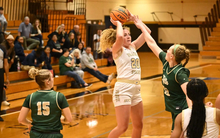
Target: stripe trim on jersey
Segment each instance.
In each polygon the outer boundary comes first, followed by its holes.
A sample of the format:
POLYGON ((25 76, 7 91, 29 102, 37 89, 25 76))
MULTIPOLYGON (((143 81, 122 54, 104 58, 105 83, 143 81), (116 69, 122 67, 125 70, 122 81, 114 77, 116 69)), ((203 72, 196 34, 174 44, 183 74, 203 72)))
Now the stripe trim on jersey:
POLYGON ((61 110, 62 110, 59 105, 58 102, 58 96, 59 92, 57 92, 56 95, 56 101, 57 107, 61 110))
POLYGON ((180 67, 182 68, 178 69, 175 75, 175 80, 178 84, 179 82, 177 80, 177 76, 178 72, 184 67, 180 67))
POLYGON ((31 101, 33 93, 32 93, 30 97, 29 104, 29 108, 31 108, 31 101))
POLYGON ((163 69, 164 67, 168 62, 167 61, 163 64, 163 69))
POLYGON ((39 90, 36 92, 52 92, 54 90, 39 90))
POLYGON ((113 59, 116 60, 117 59, 122 55, 123 51, 123 46, 121 52, 116 58, 113 59))

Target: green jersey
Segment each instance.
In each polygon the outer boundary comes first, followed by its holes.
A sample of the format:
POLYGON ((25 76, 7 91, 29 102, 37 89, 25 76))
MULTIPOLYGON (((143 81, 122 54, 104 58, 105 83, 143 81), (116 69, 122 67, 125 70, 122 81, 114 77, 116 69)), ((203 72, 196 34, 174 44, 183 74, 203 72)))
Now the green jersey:
POLYGON ((27 96, 23 104, 23 107, 29 108, 31 109, 32 125, 33 125, 32 129, 42 132, 45 132, 58 131, 62 129, 62 125, 60 121, 61 113, 62 112, 61 110, 69 106, 67 101, 65 97, 62 93, 56 92, 52 90, 39 90, 27 96))
POLYGON ((69 63, 71 63, 71 61, 69 57, 67 57, 61 56, 59 60, 59 66, 60 74, 63 75, 65 75, 63 74, 67 71, 73 71, 73 67, 68 67, 64 64, 68 62, 69 63))
POLYGON ((169 67, 169 63, 166 61, 165 56, 166 58, 166 54, 165 52, 161 52, 159 55, 159 57, 163 64, 163 70, 162 83, 164 87, 164 94, 166 110, 170 112, 176 113, 180 113, 182 110, 188 108, 185 94, 183 91, 181 87, 182 84, 189 81, 188 79, 190 74, 189 70, 183 67, 182 64, 179 64, 171 68, 169 67))

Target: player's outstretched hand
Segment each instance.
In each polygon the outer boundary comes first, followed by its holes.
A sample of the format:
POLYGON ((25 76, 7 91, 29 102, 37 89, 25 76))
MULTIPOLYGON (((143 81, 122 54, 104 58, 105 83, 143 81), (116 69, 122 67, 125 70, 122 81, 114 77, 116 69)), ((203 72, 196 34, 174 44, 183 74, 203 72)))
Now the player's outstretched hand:
POLYGON ((135 18, 135 16, 128 10, 127 9, 128 13, 128 18, 127 22, 134 22, 135 18))
POLYGON ((120 25, 118 24, 122 25, 120 21, 116 21, 111 18, 110 20, 112 23, 113 24, 116 26, 120 25))

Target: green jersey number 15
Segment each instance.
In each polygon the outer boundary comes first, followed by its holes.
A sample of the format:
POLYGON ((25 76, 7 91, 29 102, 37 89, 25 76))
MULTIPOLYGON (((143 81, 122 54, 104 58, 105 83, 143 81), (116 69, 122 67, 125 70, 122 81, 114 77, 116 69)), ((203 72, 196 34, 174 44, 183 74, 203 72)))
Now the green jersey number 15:
POLYGON ((38 111, 37 115, 41 115, 48 116, 50 113, 50 109, 49 105, 50 107, 50 102, 37 102, 38 111))

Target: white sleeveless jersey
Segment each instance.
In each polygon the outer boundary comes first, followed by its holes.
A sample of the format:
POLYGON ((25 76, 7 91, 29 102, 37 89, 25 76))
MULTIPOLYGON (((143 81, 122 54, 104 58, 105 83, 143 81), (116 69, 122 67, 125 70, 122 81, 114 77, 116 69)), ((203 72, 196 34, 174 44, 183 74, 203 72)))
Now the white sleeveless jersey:
MULTIPOLYGON (((205 128, 203 133, 203 137, 201 138, 218 138, 219 130, 219 126, 216 121, 216 108, 208 107, 206 107, 206 118, 205 122, 206 120, 205 128)), ((184 132, 185 130, 184 137, 186 137, 186 131, 185 131, 188 125, 190 120, 191 114, 192 109, 190 108, 188 108, 182 111, 182 127, 184 132)))
POLYGON ((114 60, 116 64, 117 70, 117 78, 127 79, 132 80, 140 80, 141 78, 141 73, 140 60, 138 55, 134 47, 130 46, 130 49, 128 49, 124 47, 122 49, 122 53, 115 59, 114 60))

